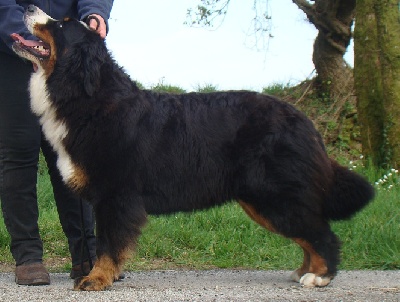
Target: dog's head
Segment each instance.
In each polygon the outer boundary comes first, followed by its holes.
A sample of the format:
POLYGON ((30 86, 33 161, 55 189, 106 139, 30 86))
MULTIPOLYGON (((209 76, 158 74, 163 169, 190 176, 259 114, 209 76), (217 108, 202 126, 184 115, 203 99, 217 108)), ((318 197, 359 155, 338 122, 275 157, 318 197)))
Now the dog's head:
POLYGON ((14 40, 13 49, 18 55, 29 60, 38 66, 39 71, 42 71, 47 78, 57 70, 62 70, 61 74, 74 74, 76 82, 81 80, 88 95, 92 95, 99 84, 100 78, 100 65, 107 53, 104 42, 99 35, 89 28, 84 22, 70 18, 66 18, 62 20, 56 20, 52 18, 35 6, 30 5, 27 9, 24 15, 24 21, 27 28, 33 35, 37 37, 40 41, 27 40, 15 33, 11 35, 14 40))

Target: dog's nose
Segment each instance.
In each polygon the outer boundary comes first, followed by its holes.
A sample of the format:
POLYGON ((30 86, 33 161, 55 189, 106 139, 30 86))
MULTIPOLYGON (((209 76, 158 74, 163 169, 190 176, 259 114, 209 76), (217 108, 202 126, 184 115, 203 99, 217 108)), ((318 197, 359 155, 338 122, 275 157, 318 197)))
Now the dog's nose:
POLYGON ((36 7, 35 6, 31 4, 31 6, 30 4, 27 8, 27 11, 31 13, 35 12, 36 7))

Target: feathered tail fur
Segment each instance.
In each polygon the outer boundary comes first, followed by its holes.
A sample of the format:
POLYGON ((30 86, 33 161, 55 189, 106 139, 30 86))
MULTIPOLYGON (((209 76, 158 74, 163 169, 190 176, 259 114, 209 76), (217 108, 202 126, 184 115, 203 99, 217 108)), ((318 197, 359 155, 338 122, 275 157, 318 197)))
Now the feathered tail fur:
POLYGON ((333 171, 333 183, 327 199, 324 204, 323 213, 326 218, 332 220, 339 220, 348 219, 365 206, 374 198, 374 189, 370 183, 363 178, 363 177, 331 160, 331 164, 333 171))

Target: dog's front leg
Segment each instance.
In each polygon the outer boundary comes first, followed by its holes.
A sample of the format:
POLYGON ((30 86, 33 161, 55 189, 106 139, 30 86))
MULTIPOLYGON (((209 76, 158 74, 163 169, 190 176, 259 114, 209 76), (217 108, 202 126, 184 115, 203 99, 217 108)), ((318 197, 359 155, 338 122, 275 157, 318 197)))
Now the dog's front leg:
POLYGON ((110 287, 115 280, 117 280, 120 272, 120 267, 123 265, 124 261, 120 261, 120 263, 116 263, 109 255, 101 255, 97 260, 92 270, 88 276, 82 277, 75 280, 74 287, 75 290, 93 291, 97 291, 104 290, 110 287))
POLYGON ((96 249, 97 259, 93 269, 88 276, 75 280, 74 290, 95 291, 104 290, 111 286, 114 281, 118 279, 124 264, 136 244, 138 236, 140 235, 140 229, 144 224, 146 220, 146 214, 144 208, 138 204, 137 200, 122 199, 104 202, 97 204, 95 208, 96 216, 96 237, 97 235, 96 249))

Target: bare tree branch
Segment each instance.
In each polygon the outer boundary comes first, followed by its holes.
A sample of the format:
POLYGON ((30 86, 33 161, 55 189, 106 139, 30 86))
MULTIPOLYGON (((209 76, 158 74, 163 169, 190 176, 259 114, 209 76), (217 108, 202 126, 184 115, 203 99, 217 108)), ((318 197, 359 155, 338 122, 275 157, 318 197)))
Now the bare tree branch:
POLYGON ((213 27, 217 18, 222 18, 218 26, 222 24, 228 9, 231 0, 201 0, 201 4, 196 7, 197 8, 187 10, 187 19, 189 20, 184 23, 193 26, 197 25, 200 26, 213 27))
MULTIPOLYGON (((199 5, 193 8, 189 8, 187 11, 187 20, 185 24, 190 26, 194 26, 218 28, 223 22, 228 10, 229 4, 232 2, 229 0, 199 0, 199 5)), ((249 39, 245 42, 250 44, 250 48, 265 49, 269 40, 272 36, 271 32, 271 16, 269 15, 268 4, 269 0, 253 0, 254 18, 251 20, 248 32, 249 39)))

